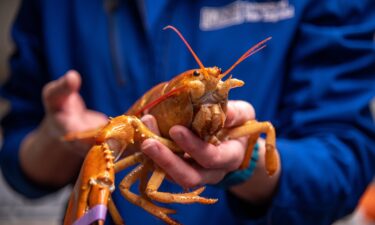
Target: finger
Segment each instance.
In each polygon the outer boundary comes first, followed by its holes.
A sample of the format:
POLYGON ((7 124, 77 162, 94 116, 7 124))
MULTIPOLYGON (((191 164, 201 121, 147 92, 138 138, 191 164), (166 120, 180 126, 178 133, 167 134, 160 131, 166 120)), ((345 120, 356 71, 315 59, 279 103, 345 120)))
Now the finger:
POLYGON ((244 156, 245 142, 247 142, 242 139, 238 140, 232 140, 224 142, 217 146, 211 144, 203 141, 191 132, 186 128, 182 126, 175 126, 171 128, 169 133, 172 139, 187 153, 203 167, 209 169, 217 169, 221 168, 230 171, 238 168, 244 156))
POLYGON ((160 135, 160 134, 157 122, 154 116, 153 116, 149 114, 146 115, 141 118, 141 121, 153 132, 158 135, 160 135))
POLYGON ((96 111, 91 110, 87 110, 82 119, 83 121, 86 125, 86 127, 84 127, 84 130, 93 129, 104 126, 104 125, 108 123, 108 116, 103 113, 96 111))
POLYGON ((45 107, 48 112, 52 112, 61 110, 63 104, 66 99, 73 93, 78 91, 80 87, 81 83, 81 79, 79 74, 75 71, 71 70, 57 80, 51 82, 46 85, 43 89, 43 99, 45 107))
POLYGON ((147 139, 142 143, 141 148, 142 152, 150 158, 168 174, 174 181, 182 186, 187 188, 197 186, 197 184, 201 184, 203 179, 202 175, 185 161, 159 142, 153 139, 147 139))
POLYGON ((247 102, 238 100, 236 101, 230 100, 232 101, 228 101, 227 115, 225 125, 225 127, 231 127, 240 125, 249 120, 255 119, 255 111, 252 105, 247 102))

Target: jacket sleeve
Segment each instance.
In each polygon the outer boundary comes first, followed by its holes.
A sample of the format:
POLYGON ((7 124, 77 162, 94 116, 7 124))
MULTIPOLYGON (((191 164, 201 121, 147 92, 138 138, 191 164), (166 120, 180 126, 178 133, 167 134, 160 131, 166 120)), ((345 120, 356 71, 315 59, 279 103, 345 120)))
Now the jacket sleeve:
POLYGON ((30 182, 21 170, 18 156, 20 144, 23 138, 40 123, 44 113, 41 98, 41 91, 43 86, 46 82, 46 68, 43 55, 40 15, 38 9, 34 1, 24 1, 19 10, 18 15, 12 30, 12 36, 15 43, 16 49, 11 58, 10 63, 10 74, 7 81, 0 89, 1 97, 6 99, 10 104, 10 110, 6 116, 2 119, 1 124, 4 136, 2 148, 0 152, 0 159, 1 169, 4 177, 10 186, 20 193, 31 198, 38 197, 50 192, 49 188, 36 186, 30 182))
MULTIPOLYGON (((298 27, 288 63, 289 67, 284 95, 278 116, 278 139, 277 146, 281 156, 282 170, 278 188, 271 203, 259 219, 259 224, 329 224, 354 210, 361 195, 375 174, 375 130, 374 121, 371 115, 370 105, 374 104, 375 88, 375 44, 374 40, 375 22, 374 1, 323 1, 319 3, 314 2, 306 7, 305 14, 298 27)), ((248 211, 255 209, 250 207, 248 211)))

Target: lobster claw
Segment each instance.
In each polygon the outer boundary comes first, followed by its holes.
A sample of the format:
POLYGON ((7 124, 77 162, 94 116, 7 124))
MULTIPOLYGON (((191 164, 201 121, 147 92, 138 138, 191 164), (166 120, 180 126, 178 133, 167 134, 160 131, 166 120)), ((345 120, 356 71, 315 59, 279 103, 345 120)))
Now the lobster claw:
POLYGON ((88 153, 83 164, 78 178, 70 198, 66 214, 64 221, 64 225, 86 225, 94 222, 99 221, 99 224, 104 223, 107 210, 107 207, 111 192, 114 190, 114 172, 113 157, 111 152, 109 149, 107 144, 102 144, 93 146, 88 153))

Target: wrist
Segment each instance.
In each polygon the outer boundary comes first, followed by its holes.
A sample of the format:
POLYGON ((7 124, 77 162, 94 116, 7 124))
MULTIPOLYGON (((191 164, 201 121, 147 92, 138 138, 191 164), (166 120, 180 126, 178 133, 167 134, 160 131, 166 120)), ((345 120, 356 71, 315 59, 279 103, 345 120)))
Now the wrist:
POLYGON ((229 173, 218 183, 214 185, 214 186, 226 189, 236 185, 238 185, 242 183, 247 181, 251 177, 254 172, 257 163, 259 158, 259 147, 258 143, 256 143, 253 150, 252 156, 251 156, 248 168, 243 169, 241 170, 237 170, 229 173))
MULTIPOLYGON (((273 196, 277 189, 280 176, 281 172, 281 167, 276 171, 274 175, 269 176, 265 168, 265 147, 263 139, 259 139, 259 157, 256 166, 252 175, 249 179, 244 182, 237 185, 231 186, 229 189, 230 192, 239 198, 252 203, 255 204, 263 205, 268 203, 272 200, 273 196)), ((279 155, 277 155, 278 159, 279 161, 279 155)))
POLYGON ((62 132, 54 128, 49 122, 47 118, 45 118, 38 127, 27 135, 25 137, 21 143, 19 155, 21 169, 30 180, 36 184, 44 186, 55 187, 61 187, 71 182, 72 178, 75 177, 78 172, 83 159, 79 154, 74 153, 69 144, 63 143, 61 136, 62 132))

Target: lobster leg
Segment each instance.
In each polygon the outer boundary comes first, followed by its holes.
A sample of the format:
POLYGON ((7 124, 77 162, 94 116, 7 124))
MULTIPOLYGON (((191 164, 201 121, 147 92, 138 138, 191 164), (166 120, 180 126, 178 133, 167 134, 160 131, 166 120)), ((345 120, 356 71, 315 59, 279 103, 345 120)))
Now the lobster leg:
POLYGON ((148 175, 149 173, 153 168, 153 167, 150 160, 147 160, 149 161, 145 163, 145 167, 147 167, 140 175, 140 179, 139 186, 138 188, 142 198, 143 198, 151 202, 151 200, 148 195, 147 197, 146 190, 149 177, 148 175))
POLYGON ((187 204, 191 203, 212 204, 218 201, 216 200, 218 199, 210 199, 204 198, 198 195, 204 191, 205 187, 202 187, 192 192, 187 193, 175 194, 164 192, 159 192, 158 189, 164 179, 166 174, 165 173, 162 169, 158 168, 156 168, 151 177, 149 181, 146 189, 146 193, 150 198, 159 202, 168 203, 180 203, 187 204))
MULTIPOLYGON (((132 155, 126 157, 118 161, 115 165, 115 169, 116 173, 129 167, 135 165, 135 164, 144 162, 146 159, 146 157, 141 152, 137 152, 132 155)), ((140 181, 139 188, 140 192, 144 198, 149 198, 144 193, 145 188, 146 190, 147 180, 148 179, 147 174, 148 170, 144 169, 142 173, 139 175, 140 181)))
POLYGON ((173 142, 165 138, 159 136, 154 133, 145 125, 139 119, 135 117, 130 117, 132 120, 132 125, 135 131, 134 135, 134 139, 140 142, 141 142, 148 138, 153 138, 157 140, 166 146, 172 151, 176 153, 182 153, 182 150, 173 142))
POLYGON ((255 144, 258 137, 260 133, 266 133, 266 152, 265 157, 266 169, 269 175, 273 175, 277 170, 279 168, 279 164, 277 154, 275 147, 276 138, 276 134, 275 130, 273 126, 270 122, 259 122, 255 120, 250 120, 240 126, 234 128, 228 129, 224 129, 218 134, 218 138, 221 140, 228 138, 230 139, 237 138, 249 135, 249 146, 245 154, 244 160, 240 168, 247 168, 249 160, 251 156, 253 147, 255 144))
POLYGON ((63 140, 68 141, 85 141, 90 143, 94 142, 95 138, 96 135, 101 128, 96 128, 98 129, 86 130, 88 131, 73 132, 69 133, 63 137, 63 140))
POLYGON ((108 208, 111 216, 113 220, 116 225, 124 225, 125 223, 122 218, 115 204, 114 203, 112 198, 110 196, 110 198, 108 202, 108 208))
POLYGON ((153 203, 146 199, 131 192, 130 189, 131 185, 135 183, 136 180, 140 178, 140 177, 144 172, 144 170, 148 170, 149 169, 147 163, 148 162, 145 162, 139 165, 124 178, 121 182, 119 188, 122 195, 130 202, 144 209, 153 215, 161 219, 167 223, 170 224, 174 225, 178 225, 180 223, 178 223, 169 217, 168 214, 172 214, 176 212, 173 210, 154 205, 153 203))
POLYGON ((120 160, 115 163, 115 171, 116 173, 127 168, 143 161, 145 157, 141 152, 138 152, 126 157, 120 160))
POLYGON ((249 136, 248 141, 247 148, 245 154, 244 159, 239 169, 245 169, 249 167, 250 161, 251 158, 253 154, 254 146, 255 146, 260 135, 258 132, 257 134, 251 135, 249 136))

